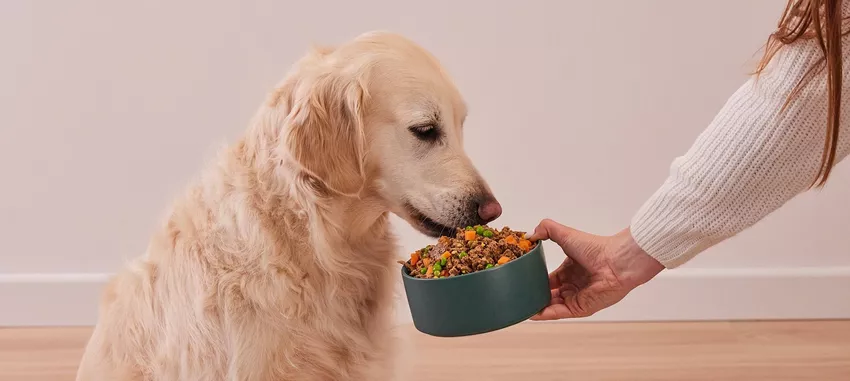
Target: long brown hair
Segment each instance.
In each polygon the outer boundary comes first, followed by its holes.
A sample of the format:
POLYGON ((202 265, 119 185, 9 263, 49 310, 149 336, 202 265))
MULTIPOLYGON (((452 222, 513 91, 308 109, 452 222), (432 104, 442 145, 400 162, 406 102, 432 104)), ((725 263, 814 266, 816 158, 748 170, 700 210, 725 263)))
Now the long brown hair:
POLYGON ((828 178, 835 162, 839 130, 842 83, 842 9, 842 0, 789 0, 776 30, 770 36, 766 45, 764 55, 757 67, 756 74, 761 73, 780 48, 801 39, 816 39, 824 56, 809 69, 788 97, 784 108, 815 75, 826 69, 828 106, 827 115, 827 132, 819 171, 811 187, 822 187, 828 178))

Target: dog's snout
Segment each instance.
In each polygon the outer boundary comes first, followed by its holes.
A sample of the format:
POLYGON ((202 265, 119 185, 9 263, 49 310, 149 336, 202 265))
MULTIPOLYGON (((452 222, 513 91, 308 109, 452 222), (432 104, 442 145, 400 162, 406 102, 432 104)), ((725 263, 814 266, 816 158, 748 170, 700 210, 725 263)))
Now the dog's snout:
POLYGON ((502 213, 502 208, 500 204, 496 199, 488 198, 478 204, 478 213, 480 218, 485 224, 490 222, 498 218, 502 213))

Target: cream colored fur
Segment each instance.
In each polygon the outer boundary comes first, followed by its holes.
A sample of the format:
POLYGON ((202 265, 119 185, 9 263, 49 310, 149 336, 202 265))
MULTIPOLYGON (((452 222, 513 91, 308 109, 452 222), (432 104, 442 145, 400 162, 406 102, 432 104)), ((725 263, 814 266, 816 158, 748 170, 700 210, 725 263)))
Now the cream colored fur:
POLYGON ((392 378, 394 351, 390 336, 397 243, 388 223, 388 213, 394 212, 427 234, 437 234, 410 212, 409 206, 438 223, 457 227, 474 221, 469 200, 490 193, 463 151, 461 130, 466 111, 462 98, 437 61, 414 43, 390 33, 369 33, 337 48, 318 49, 301 60, 260 109, 243 138, 225 150, 175 202, 161 227, 154 233, 147 252, 114 277, 103 292, 98 324, 89 342, 77 376, 78 381, 133 380, 386 380, 392 378), (444 137, 432 144, 417 139, 408 128, 430 118, 437 119, 444 137))

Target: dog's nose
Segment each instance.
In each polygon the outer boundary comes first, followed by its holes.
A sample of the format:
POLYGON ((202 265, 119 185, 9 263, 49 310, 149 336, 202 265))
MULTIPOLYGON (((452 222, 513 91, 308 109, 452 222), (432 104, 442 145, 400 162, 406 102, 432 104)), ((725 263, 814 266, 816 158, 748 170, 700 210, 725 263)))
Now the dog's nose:
POLYGON ((481 219, 485 224, 490 222, 496 219, 500 216, 502 212, 502 208, 499 202, 493 199, 489 199, 479 204, 478 209, 478 214, 481 219))

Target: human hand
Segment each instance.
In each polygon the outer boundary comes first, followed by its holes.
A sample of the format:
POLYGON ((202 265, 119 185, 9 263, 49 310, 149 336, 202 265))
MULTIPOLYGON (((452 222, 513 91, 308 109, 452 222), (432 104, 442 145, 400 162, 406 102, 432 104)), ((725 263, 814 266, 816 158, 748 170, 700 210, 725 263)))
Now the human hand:
POLYGON ((630 291, 651 279, 664 269, 663 265, 643 251, 632 238, 630 231, 626 229, 613 236, 598 236, 573 229, 548 219, 542 221, 536 228, 530 239, 535 241, 550 239, 558 244, 567 256, 563 263, 548 277, 552 294, 550 305, 530 320, 554 320, 568 318, 587 317, 622 300, 630 291))

